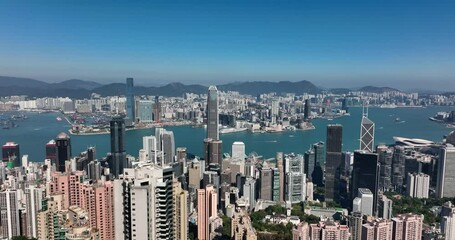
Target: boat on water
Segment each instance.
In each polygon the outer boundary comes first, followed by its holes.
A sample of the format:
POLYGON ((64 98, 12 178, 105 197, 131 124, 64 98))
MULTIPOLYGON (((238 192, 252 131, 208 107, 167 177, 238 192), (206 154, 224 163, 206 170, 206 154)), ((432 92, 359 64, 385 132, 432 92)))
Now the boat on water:
POLYGON ((55 119, 58 121, 62 121, 62 118, 58 117, 55 119))
POLYGON ((404 123, 405 121, 400 119, 398 116, 396 119, 395 117, 395 123, 404 123))

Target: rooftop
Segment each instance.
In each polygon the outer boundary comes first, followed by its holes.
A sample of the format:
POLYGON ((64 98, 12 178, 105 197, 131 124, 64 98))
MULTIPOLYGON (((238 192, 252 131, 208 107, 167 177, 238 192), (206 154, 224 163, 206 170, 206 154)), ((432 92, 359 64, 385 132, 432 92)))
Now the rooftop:
POLYGON ((428 140, 415 138, 395 137, 397 136, 393 137, 393 138, 397 144, 409 146, 416 147, 425 147, 434 144, 434 142, 428 140))
POLYGON ((69 135, 63 132, 62 132, 58 134, 56 138, 57 139, 68 139, 71 137, 67 136, 69 135))
POLYGON ((14 147, 18 146, 18 144, 14 142, 6 142, 5 145, 2 146, 7 147, 14 147))

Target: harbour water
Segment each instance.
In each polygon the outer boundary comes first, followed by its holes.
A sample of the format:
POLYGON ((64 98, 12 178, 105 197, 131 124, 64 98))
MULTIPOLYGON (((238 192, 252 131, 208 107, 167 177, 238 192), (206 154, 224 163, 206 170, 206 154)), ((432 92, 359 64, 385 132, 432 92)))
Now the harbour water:
MULTIPOLYGON (((274 157, 277 151, 300 153, 304 153, 312 143, 326 140, 326 124, 343 124, 343 148, 347 151, 353 151, 359 147, 360 123, 362 112, 362 108, 350 108, 350 116, 340 117, 332 120, 322 119, 313 120, 316 130, 300 131, 288 131, 276 133, 259 133, 239 132, 220 135, 223 142, 223 151, 230 153, 232 142, 237 141, 244 141, 247 153, 254 151, 259 155, 269 158, 274 157)), ((453 129, 448 128, 443 124, 430 121, 427 119, 440 111, 446 111, 453 110, 453 107, 429 107, 427 108, 371 108, 369 112, 369 118, 376 123, 376 131, 375 144, 382 143, 388 144, 393 143, 393 136, 397 136, 426 139, 438 142, 453 129), (402 122, 396 122, 397 117, 402 122)), ((0 129, 0 143, 2 144, 8 141, 13 141, 20 144, 21 155, 28 154, 31 161, 43 161, 45 156, 45 144, 60 132, 68 132, 70 125, 65 121, 57 121, 58 113, 26 113, 30 118, 19 122, 19 128, 0 129)), ((176 147, 186 147, 188 152, 197 155, 202 155, 205 132, 205 128, 194 128, 190 126, 165 127, 174 132, 176 147)), ((97 157, 101 157, 110 151, 109 135, 71 136, 72 150, 73 156, 91 146, 95 146, 97 151, 97 157)), ((136 156, 142 145, 142 136, 154 134, 154 129, 139 129, 126 132, 126 145, 127 153, 136 156)))

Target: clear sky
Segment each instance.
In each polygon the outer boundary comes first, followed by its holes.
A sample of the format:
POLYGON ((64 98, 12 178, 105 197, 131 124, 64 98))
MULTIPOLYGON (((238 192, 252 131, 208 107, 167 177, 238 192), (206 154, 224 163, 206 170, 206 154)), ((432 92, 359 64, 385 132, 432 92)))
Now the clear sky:
POLYGON ((213 84, 237 81, 267 80, 272 81, 288 80, 292 81, 307 80, 324 87, 356 87, 365 85, 390 86, 408 89, 418 88, 447 89, 455 90, 455 0, 423 1, 391 1, 387 0, 375 1, 327 1, 323 0, 307 1, 224 1, 220 0, 202 1, 79 1, 61 0, 57 1, 3 0, 0 4, 0 75, 29 77, 52 82, 75 78, 105 82, 123 82, 127 76, 135 77, 138 83, 152 85, 173 82, 213 84))

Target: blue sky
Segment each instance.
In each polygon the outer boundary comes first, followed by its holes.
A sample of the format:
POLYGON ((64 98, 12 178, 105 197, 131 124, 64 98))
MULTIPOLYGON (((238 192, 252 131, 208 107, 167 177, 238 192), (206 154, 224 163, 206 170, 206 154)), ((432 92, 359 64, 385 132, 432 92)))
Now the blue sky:
POLYGON ((323 1, 155 1, 12 1, 0 1, 0 75, 29 77, 52 82, 75 78, 105 82, 119 82, 130 76, 135 77, 137 83, 144 85, 164 84, 170 82, 213 84, 237 81, 252 81, 259 80, 278 81, 285 80, 296 81, 305 79, 323 87, 354 87, 366 85, 387 85, 406 89, 425 88, 455 89, 455 1, 323 1))

